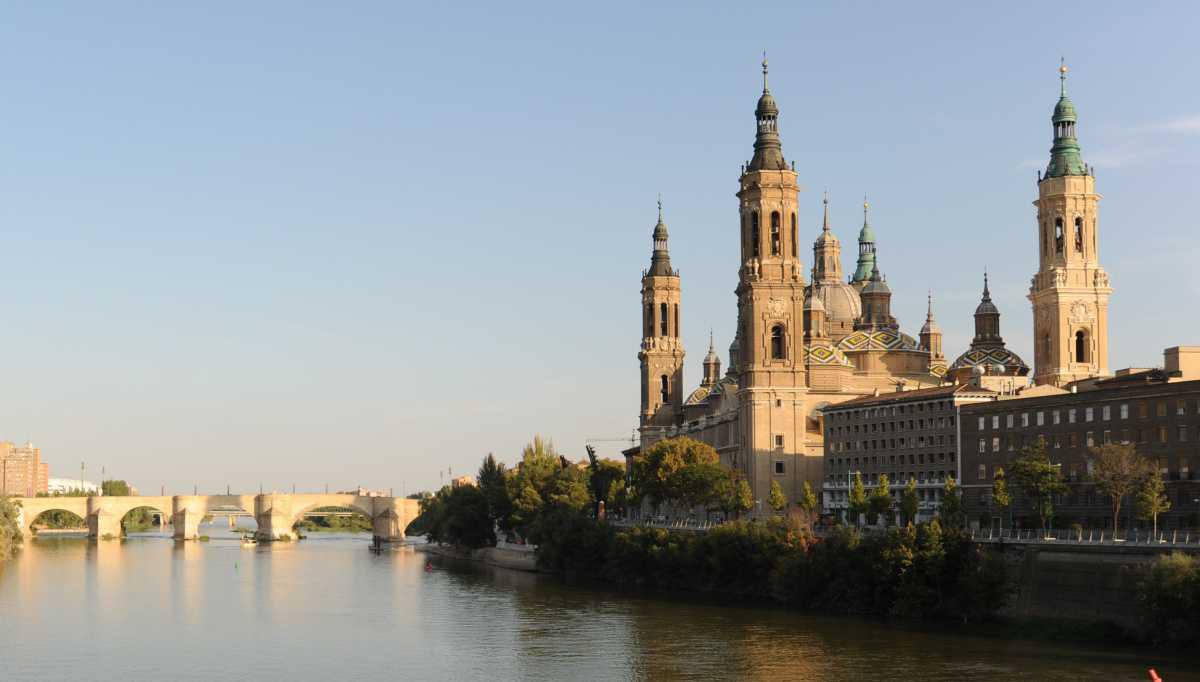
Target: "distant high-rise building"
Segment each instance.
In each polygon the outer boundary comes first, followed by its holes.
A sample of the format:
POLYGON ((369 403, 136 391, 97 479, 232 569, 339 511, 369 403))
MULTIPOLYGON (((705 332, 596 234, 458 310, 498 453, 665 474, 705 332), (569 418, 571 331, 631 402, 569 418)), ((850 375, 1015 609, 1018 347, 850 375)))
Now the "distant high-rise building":
POLYGON ((39 493, 47 493, 48 475, 48 466, 40 460, 40 449, 29 443, 20 446, 5 441, 0 443, 0 494, 31 497, 39 493))

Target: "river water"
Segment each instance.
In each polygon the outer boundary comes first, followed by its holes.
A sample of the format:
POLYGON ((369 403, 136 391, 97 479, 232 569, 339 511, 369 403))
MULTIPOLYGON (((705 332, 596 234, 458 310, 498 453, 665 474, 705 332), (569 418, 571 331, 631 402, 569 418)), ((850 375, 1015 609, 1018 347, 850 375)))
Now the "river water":
POLYGON ((80 539, 35 540, 0 570, 0 680, 327 680, 331 679, 498 680, 814 680, 919 679, 923 682, 977 680, 1144 680, 1151 664, 1170 682, 1200 679, 1200 669, 1143 652, 1118 652, 951 633, 915 632, 866 620, 814 617, 769 607, 716 603, 696 597, 650 598, 599 588, 567 585, 554 578, 434 558, 409 548, 373 555, 364 536, 314 534, 304 542, 243 548, 233 533, 212 529, 212 541, 180 543, 152 536, 92 544, 80 539))

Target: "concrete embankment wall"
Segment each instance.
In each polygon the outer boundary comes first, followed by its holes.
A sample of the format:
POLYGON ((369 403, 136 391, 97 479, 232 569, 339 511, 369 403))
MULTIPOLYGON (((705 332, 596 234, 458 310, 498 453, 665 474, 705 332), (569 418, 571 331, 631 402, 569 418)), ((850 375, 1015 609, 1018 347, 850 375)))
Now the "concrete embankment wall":
POLYGON ((1041 618, 1087 621, 1109 621, 1128 628, 1136 628, 1138 624, 1138 582, 1145 566, 1163 552, 1153 547, 1120 546, 1042 545, 1007 544, 995 551, 1003 551, 1006 564, 1017 590, 1004 614, 1018 619, 1041 618))
POLYGON ((495 547, 489 547, 472 550, 441 545, 431 544, 415 545, 416 550, 449 557, 480 562, 490 565, 515 570, 534 572, 538 571, 536 555, 535 551, 524 551, 495 547))

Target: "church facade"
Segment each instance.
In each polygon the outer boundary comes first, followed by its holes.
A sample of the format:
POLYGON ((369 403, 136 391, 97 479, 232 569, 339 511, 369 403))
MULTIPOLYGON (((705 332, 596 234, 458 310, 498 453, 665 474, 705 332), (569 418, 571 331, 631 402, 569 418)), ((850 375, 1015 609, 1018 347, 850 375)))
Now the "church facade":
MULTIPOLYGON (((752 157, 742 168, 738 183, 736 327, 724 373, 711 337, 700 385, 690 391, 683 384, 684 349, 680 334, 681 278, 670 262, 667 230, 660 203, 650 267, 642 274, 642 307, 640 444, 624 453, 631 458, 660 439, 684 435, 712 444, 724 465, 741 473, 752 486, 758 512, 764 512, 770 484, 778 481, 789 500, 797 500, 806 480, 819 493, 823 476, 824 408, 871 395, 959 384, 1015 395, 1029 385, 1030 368, 1005 345, 1000 333, 1000 312, 991 300, 985 275, 982 299, 975 313, 975 336, 969 349, 947 365, 930 297, 927 318, 916 339, 902 331, 891 311, 891 295, 865 200, 853 274, 843 274, 841 246, 829 223, 828 197, 823 197, 824 220, 812 246, 811 268, 806 270, 801 256, 800 191, 794 166, 785 160, 779 126, 779 109, 767 85, 767 62, 763 61, 763 90, 755 109, 756 131, 752 157)), ((1064 65, 1061 96, 1052 116, 1054 139, 1047 171, 1039 176, 1036 205, 1040 266, 1030 289, 1035 335, 1033 383, 1062 387, 1079 380, 1107 375, 1107 303, 1111 290, 1097 257, 1097 196, 1092 170, 1083 163, 1075 134, 1076 112, 1066 94, 1064 65)))

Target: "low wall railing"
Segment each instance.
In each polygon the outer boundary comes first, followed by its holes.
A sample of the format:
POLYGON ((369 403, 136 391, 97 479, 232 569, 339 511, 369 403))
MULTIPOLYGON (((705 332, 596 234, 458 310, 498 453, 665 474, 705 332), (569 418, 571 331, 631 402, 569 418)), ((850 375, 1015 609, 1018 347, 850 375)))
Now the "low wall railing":
POLYGON ((1114 533, 1111 529, 1058 529, 1047 531, 1035 529, 980 529, 971 531, 972 540, 983 543, 1004 543, 1115 546, 1126 546, 1191 549, 1200 550, 1200 530, 1160 530, 1156 532, 1143 529, 1130 529, 1114 533))

